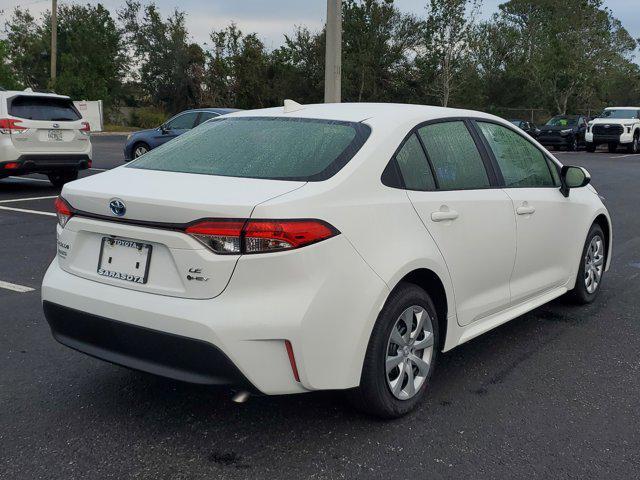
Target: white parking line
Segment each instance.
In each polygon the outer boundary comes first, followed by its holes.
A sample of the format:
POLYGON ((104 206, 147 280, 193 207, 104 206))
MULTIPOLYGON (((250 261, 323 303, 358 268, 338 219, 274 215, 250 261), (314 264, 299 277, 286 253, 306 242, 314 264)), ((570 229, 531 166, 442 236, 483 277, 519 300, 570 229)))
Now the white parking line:
POLYGON ((607 158, 613 159, 629 157, 637 156, 637 154, 627 154, 625 155, 621 155, 611 156, 607 158))
POLYGON ((28 213, 36 214, 54 217, 58 215, 55 213, 32 210, 19 208, 11 207, 0 206, 0 210, 15 211, 15 212, 28 213))
POLYGON ((34 291, 34 289, 30 287, 20 285, 2 281, 0 281, 0 288, 1 288, 21 293, 25 293, 29 292, 34 291))
POLYGON ((34 181, 41 182, 45 182, 50 183, 49 180, 33 178, 23 177, 11 176, 8 178, 23 180, 34 181))
POLYGON ((43 196, 39 197, 19 198, 14 199, 2 200, 0 200, 0 204, 5 203, 10 203, 26 201, 40 200, 47 199, 53 199, 58 197, 56 196, 43 196))
POLYGON ((95 168, 91 167, 93 168, 89 168, 89 170, 102 171, 106 171, 110 169, 99 168, 95 168))

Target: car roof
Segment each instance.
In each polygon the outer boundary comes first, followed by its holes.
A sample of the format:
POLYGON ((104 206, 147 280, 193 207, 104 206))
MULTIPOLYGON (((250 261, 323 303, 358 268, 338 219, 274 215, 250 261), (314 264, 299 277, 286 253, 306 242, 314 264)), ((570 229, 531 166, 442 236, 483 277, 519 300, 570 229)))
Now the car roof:
POLYGON ((493 119, 505 122, 505 120, 492 115, 476 111, 423 105, 388 103, 329 103, 325 104, 317 104, 301 105, 285 113, 283 106, 253 110, 248 110, 232 113, 230 117, 267 117, 302 118, 354 122, 365 122, 369 124, 387 124, 391 123, 400 124, 415 123, 444 118, 461 117, 471 117, 493 119))
POLYGON ((40 92, 34 91, 30 90, 0 90, 0 95, 8 98, 16 96, 21 96, 44 97, 65 99, 70 99, 70 97, 65 95, 61 95, 51 92, 40 92))
POLYGON ((202 107, 202 108, 191 109, 185 110, 175 115, 177 115, 182 113, 191 112, 210 112, 214 113, 225 114, 240 111, 239 109, 229 108, 206 107, 202 107))

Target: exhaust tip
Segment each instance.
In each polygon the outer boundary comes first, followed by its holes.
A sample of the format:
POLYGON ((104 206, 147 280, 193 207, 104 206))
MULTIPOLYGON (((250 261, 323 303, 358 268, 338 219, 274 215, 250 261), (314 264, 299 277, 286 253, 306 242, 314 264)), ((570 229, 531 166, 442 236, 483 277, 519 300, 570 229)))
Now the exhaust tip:
POLYGON ((237 392, 232 398, 232 401, 239 404, 244 403, 249 399, 250 393, 246 391, 239 391, 241 392, 237 392))

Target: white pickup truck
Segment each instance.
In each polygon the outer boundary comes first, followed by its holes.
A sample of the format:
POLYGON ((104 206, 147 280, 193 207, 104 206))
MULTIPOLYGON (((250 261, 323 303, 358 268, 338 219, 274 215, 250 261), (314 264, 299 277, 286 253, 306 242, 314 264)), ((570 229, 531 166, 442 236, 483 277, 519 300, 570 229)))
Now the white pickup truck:
POLYGON ((589 122, 587 131, 585 135, 586 147, 587 151, 594 152, 598 145, 607 144, 609 152, 615 152, 620 145, 625 146, 628 152, 634 154, 639 152, 640 146, 640 107, 611 107, 605 109, 601 115, 589 122))

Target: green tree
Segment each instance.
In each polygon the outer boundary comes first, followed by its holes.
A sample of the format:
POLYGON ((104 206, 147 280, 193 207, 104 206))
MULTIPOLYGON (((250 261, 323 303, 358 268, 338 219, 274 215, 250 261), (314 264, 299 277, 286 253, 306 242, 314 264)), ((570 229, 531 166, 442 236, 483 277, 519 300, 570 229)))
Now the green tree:
POLYGON ((434 96, 437 101, 443 106, 448 106, 453 96, 464 83, 464 79, 469 76, 473 77, 475 72, 470 60, 470 51, 474 44, 476 31, 475 24, 481 2, 480 0, 429 0, 426 23, 421 44, 421 52, 417 59, 417 64, 428 93, 434 96))
POLYGON ((8 48, 6 40, 0 40, 0 87, 7 89, 16 89, 20 87, 20 86, 16 79, 11 65, 8 61, 8 57, 7 50, 8 48))
POLYGON ((146 101, 155 106, 161 107, 172 113, 201 105, 202 100, 202 85, 205 69, 205 55, 203 50, 198 44, 191 42, 186 28, 184 12, 176 10, 165 21, 154 3, 143 6, 139 1, 127 0, 123 8, 118 12, 118 16, 123 25, 125 38, 130 48, 131 61, 134 68, 132 75, 138 80, 146 101))
POLYGON ((127 63, 121 32, 107 9, 100 4, 94 5, 63 5, 58 8, 58 58, 57 79, 54 85, 50 80, 50 39, 51 35, 50 12, 45 12, 40 19, 35 19, 28 10, 16 9, 6 25, 8 47, 7 52, 11 68, 21 83, 35 89, 44 89, 49 88, 77 99, 103 99, 109 106, 119 94, 121 82, 127 63))

